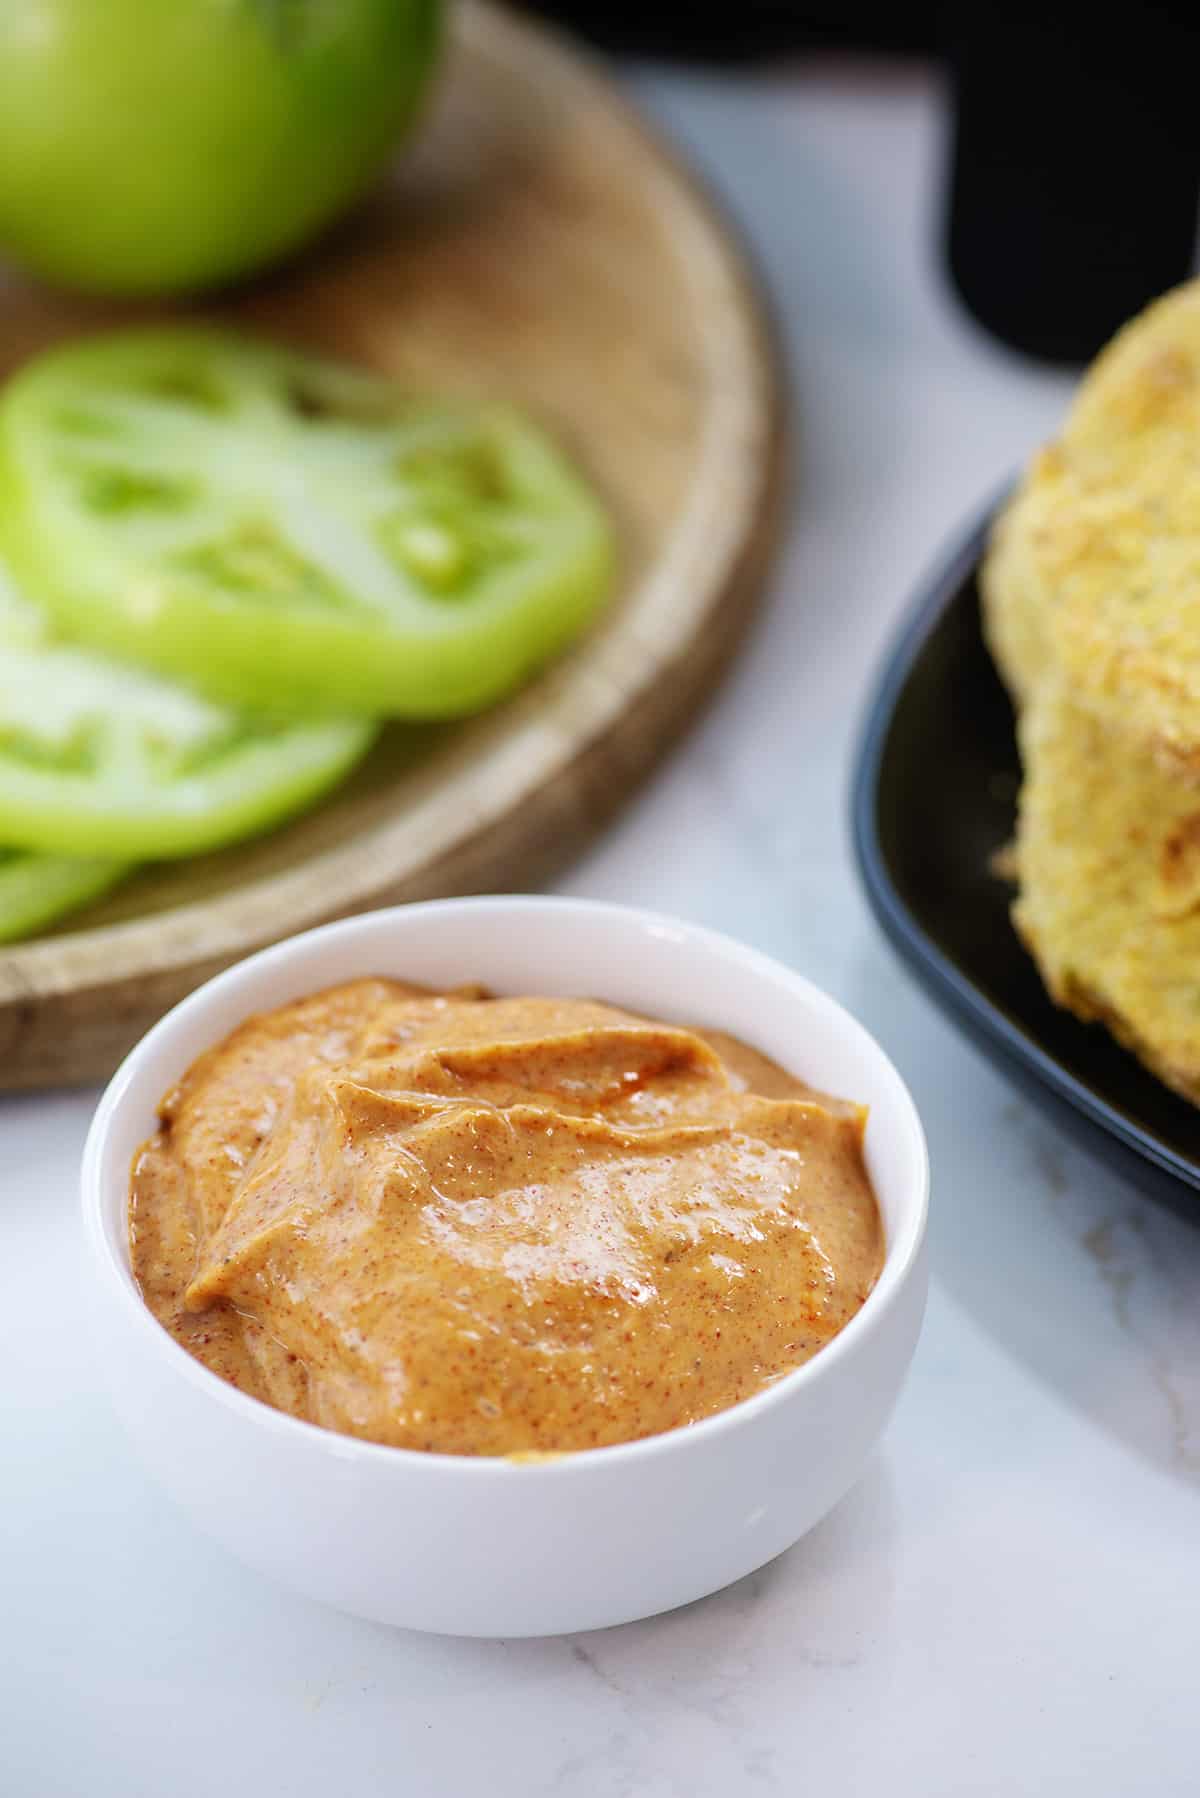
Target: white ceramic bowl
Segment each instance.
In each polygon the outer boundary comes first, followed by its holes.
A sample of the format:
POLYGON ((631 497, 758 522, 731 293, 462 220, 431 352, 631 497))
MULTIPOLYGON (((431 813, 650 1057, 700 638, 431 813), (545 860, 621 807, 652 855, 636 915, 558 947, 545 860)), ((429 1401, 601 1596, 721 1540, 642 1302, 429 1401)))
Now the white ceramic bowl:
POLYGON ((839 1005, 793 972, 736 942, 682 922, 612 905, 528 896, 416 904, 336 923, 268 949, 210 981, 168 1014, 130 1054, 99 1103, 82 1164, 84 1218, 98 1285, 99 1344, 116 1403, 149 1468, 196 1522, 248 1563, 307 1595, 364 1616, 414 1628, 460 1634, 518 1636, 581 1630, 639 1618, 699 1598, 762 1565, 806 1533, 856 1481, 890 1413, 916 1345, 927 1285, 923 1249, 929 1172, 923 1133, 909 1093, 881 1048, 839 1005), (857 1316, 813 1361, 736 1407, 675 1432, 536 1465, 424 1453, 359 1442, 284 1415, 227 1385, 176 1345, 144 1306, 130 1273, 125 1214, 132 1155, 156 1126, 156 1102, 196 1057, 248 1015, 351 977, 376 973, 442 986, 478 980, 499 991, 591 996, 667 1019, 735 1032, 811 1083, 870 1105, 865 1154, 885 1222, 888 1253, 878 1284, 857 1316))

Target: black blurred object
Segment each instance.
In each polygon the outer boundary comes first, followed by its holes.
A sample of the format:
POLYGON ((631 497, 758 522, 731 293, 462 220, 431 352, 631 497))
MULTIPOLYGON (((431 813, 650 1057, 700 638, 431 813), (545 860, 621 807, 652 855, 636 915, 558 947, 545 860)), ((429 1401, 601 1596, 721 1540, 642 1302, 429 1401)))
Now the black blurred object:
POLYGON ((832 0, 823 5, 799 4, 794 0, 732 0, 724 6, 705 0, 689 5, 636 5, 630 0, 539 0, 532 7, 611 50, 687 61, 746 62, 773 55, 837 49, 926 54, 938 48, 938 5, 841 5, 832 0))
POLYGON ((1200 111, 1194 95, 1200 48, 1200 15, 1193 4, 1139 4, 1110 8, 1096 4, 979 0, 961 6, 808 5, 782 0, 731 0, 727 5, 637 6, 627 0, 543 0, 537 8, 612 50, 726 64, 807 52, 948 53, 953 121, 946 217, 946 255, 951 277, 965 305, 984 327, 1013 348, 1058 363, 1090 360, 1122 323, 1193 272, 1200 191, 1200 111))
POLYGON ((1193 268, 1200 189, 1200 116, 1195 99, 1198 35, 1196 10, 1179 6, 1090 7, 1001 5, 988 0, 947 11, 954 108, 947 251, 951 275, 968 308, 991 332, 1013 347, 1056 362, 1090 360, 1119 326, 1164 290, 1187 278, 1193 268))

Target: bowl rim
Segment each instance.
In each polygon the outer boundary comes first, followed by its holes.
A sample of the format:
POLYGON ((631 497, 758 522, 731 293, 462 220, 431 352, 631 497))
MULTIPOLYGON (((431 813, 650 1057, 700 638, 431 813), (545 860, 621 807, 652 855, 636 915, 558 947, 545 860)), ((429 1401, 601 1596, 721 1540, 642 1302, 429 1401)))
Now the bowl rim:
POLYGON ((902 1076, 875 1037, 837 999, 787 965, 725 933, 641 906, 566 896, 505 894, 461 897, 408 903, 356 914, 283 939, 223 969, 166 1012, 126 1055, 98 1101, 83 1150, 80 1184, 85 1238, 104 1284, 146 1343, 179 1376, 253 1426, 307 1445, 307 1451, 384 1467, 421 1466, 427 1474, 472 1479, 525 1476, 559 1479, 699 1448, 714 1438, 744 1428, 827 1375, 881 1327, 920 1263, 927 1224, 930 1183, 929 1151, 917 1107, 902 1076), (474 1456, 405 1448, 346 1435, 284 1412, 230 1384, 195 1358, 169 1335, 142 1299, 127 1263, 123 1266, 106 1224, 104 1164, 109 1135, 123 1107, 134 1099, 155 1050, 185 1024, 254 975, 284 968, 299 950, 387 928, 386 924, 452 910, 483 916, 542 911, 574 915, 674 940, 763 976, 792 997, 825 1011, 868 1057, 875 1057, 896 1105, 912 1161, 911 1194, 906 1191, 901 1225, 885 1239, 884 1265, 872 1291, 840 1331, 811 1358, 752 1395, 696 1421, 632 1440, 583 1450, 549 1451, 545 1457, 474 1456))

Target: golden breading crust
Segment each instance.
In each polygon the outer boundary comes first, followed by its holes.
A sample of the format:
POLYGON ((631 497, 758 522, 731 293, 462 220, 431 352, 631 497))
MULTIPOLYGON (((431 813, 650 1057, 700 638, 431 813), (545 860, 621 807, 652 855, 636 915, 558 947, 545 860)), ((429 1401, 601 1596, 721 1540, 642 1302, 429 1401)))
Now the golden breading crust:
POLYGON ((1079 706, 1059 679, 1043 679, 1021 715, 1020 739, 1025 778, 1020 801, 1017 846, 1020 891, 1012 916, 1055 1001, 1086 1019, 1100 1019, 1162 1079, 1194 1102, 1200 1102, 1200 795, 1194 785, 1167 774, 1143 742, 1079 706))
POLYGON ((1038 534, 1038 514, 1045 508, 1050 485, 1049 474, 1040 471, 1040 464, 1055 460, 1058 454, 1052 447, 1039 453, 1017 492, 994 525, 979 577, 985 642, 1017 707, 1026 701, 1053 660, 1049 623, 1052 600, 1040 578, 1035 547, 1038 534))
POLYGON ((1200 776, 1200 283, 1191 283, 1160 300, 1114 339, 1083 381, 1059 442, 1035 459, 1019 493, 997 529, 984 576, 985 629, 1002 671, 1019 702, 1024 702, 1041 673, 1054 667, 1088 706, 1115 720, 1132 736, 1152 742, 1169 763, 1200 776))

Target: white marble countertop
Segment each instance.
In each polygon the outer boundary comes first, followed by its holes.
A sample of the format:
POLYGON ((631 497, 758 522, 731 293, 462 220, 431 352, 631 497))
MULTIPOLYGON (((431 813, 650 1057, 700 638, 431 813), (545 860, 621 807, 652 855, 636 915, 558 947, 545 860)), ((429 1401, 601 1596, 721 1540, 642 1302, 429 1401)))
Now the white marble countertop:
POLYGON ((87 1366, 75 1177, 92 1095, 43 1098, 0 1106, 0 1404, 5 1448, 0 1512, 0 1791, 8 1798, 208 1798, 215 1792, 306 1798, 489 1794, 489 1798, 736 1798, 743 1793, 1035 1794, 1171 1798, 1198 1790, 1200 1590, 1200 1236, 1060 1138, 937 1017, 880 940, 857 889, 844 821, 848 758, 865 680, 910 590, 949 531, 1054 424, 1068 386, 986 343, 956 312, 935 267, 940 96, 922 72, 830 65, 731 77, 642 72, 637 86, 729 197, 766 269, 792 358, 801 437, 789 536, 759 629, 704 722, 562 887, 671 909, 746 937, 825 984, 875 1029, 910 1080, 926 1121, 934 1165, 933 1288, 924 1338, 891 1430, 861 1486, 810 1537, 756 1576, 683 1612, 589 1637, 531 1642, 456 1642, 375 1628, 290 1598, 202 1540, 141 1475, 87 1366))

